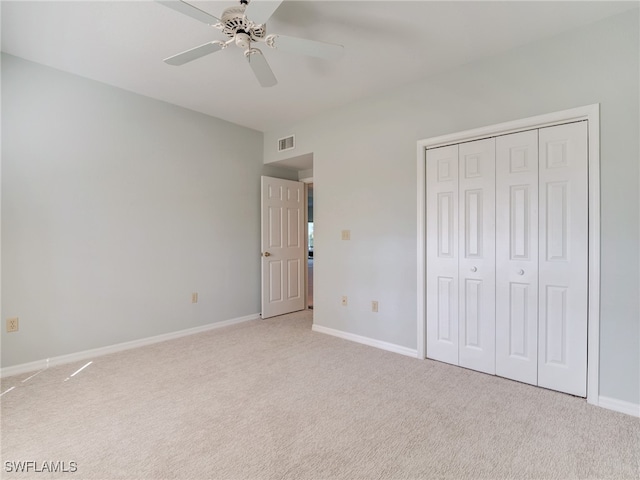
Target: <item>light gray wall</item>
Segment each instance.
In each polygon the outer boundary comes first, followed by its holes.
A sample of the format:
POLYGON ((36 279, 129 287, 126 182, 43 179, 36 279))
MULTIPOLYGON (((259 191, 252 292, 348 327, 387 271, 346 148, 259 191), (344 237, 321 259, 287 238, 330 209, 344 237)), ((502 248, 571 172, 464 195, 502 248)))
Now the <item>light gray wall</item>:
POLYGON ((260 309, 259 178, 262 173, 297 177, 297 173, 262 165, 263 133, 3 54, 2 65, 2 318, 20 317, 20 332, 2 335, 2 367, 14 365, 258 313, 260 309), (199 292, 199 303, 191 304, 191 292, 199 292))
POLYGON ((265 162, 281 160, 271 146, 283 135, 294 133, 299 150, 314 152, 314 219, 315 231, 314 322, 320 325, 416 349, 416 277, 417 219, 416 140, 595 103, 601 103, 601 175, 602 283, 601 302, 601 395, 640 404, 639 205, 639 57, 638 10, 486 60, 477 62, 402 88, 281 129, 265 133, 265 162), (351 241, 341 241, 340 230, 351 229, 351 241), (379 313, 370 313, 370 300, 379 300, 379 313), (339 305, 342 294, 349 296, 349 307, 339 305))

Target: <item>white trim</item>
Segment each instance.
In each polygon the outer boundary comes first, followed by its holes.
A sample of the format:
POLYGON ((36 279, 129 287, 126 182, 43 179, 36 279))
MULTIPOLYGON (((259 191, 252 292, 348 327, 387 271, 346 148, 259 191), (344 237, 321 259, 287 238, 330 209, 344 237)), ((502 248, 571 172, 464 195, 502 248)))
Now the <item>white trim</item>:
POLYGON ((11 376, 45 369, 51 367, 88 359, 162 342, 200 333, 248 321, 260 319, 259 313, 197 327, 121 343, 78 352, 22 364, 6 367, 0 369, 0 377, 4 378, 11 376))
POLYGON ((320 333, 326 334, 369 346, 415 358, 417 357, 417 350, 390 343, 338 330, 314 324, 312 326, 312 331, 320 333))
POLYGON ((417 193, 418 197, 417 210, 417 294, 418 298, 417 307, 418 322, 417 331, 417 355, 419 359, 426 359, 426 302, 424 298, 424 294, 426 287, 426 258, 425 254, 426 246, 426 150, 422 143, 418 141, 417 184, 417 193))
POLYGON ((425 253, 426 243, 425 220, 426 191, 425 164, 425 149, 539 128, 576 121, 588 120, 589 158, 588 172, 589 180, 589 278, 588 293, 589 311, 587 358, 587 402, 595 405, 599 404, 600 284, 600 159, 599 136, 600 128, 599 103, 562 111, 436 137, 418 141, 417 162, 418 189, 417 208, 418 213, 417 312, 417 352, 419 358, 426 358, 425 325, 426 321, 425 274, 426 264, 425 253))
POLYGON ((599 396, 599 400, 597 405, 604 408, 636 417, 640 417, 640 404, 637 404, 603 396, 599 396))
POLYGON ((418 141, 418 147, 422 146, 425 148, 432 148, 471 141, 533 129, 535 129, 577 121, 588 120, 593 120, 594 111, 598 118, 599 104, 585 106, 537 116, 502 123, 468 130, 451 134, 447 134, 418 141))
POLYGON ((305 253, 303 262, 304 266, 303 268, 304 272, 304 309, 308 309, 309 297, 308 299, 309 285, 308 254, 309 250, 308 239, 308 222, 309 200, 308 184, 300 180, 299 181, 303 183, 303 190, 305 198, 305 208, 303 214, 304 218, 303 222, 304 228, 303 226, 304 233, 302 234, 304 245, 304 251, 305 253))
POLYGON ((589 277, 588 290, 588 329, 587 362, 587 402, 592 404, 597 405, 599 394, 599 365, 600 337, 600 280, 601 276, 600 267, 600 143, 600 125, 599 104, 591 106, 587 115, 588 125, 588 151, 589 159, 588 172, 589 190, 588 197, 589 207, 588 219, 589 223, 588 240, 588 273, 589 277))

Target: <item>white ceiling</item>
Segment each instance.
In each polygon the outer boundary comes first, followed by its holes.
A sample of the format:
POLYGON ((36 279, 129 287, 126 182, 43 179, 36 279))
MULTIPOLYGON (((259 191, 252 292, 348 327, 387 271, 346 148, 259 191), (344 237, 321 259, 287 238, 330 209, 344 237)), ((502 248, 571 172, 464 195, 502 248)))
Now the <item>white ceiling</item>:
MULTIPOLYGON (((2 51, 30 60, 263 131, 294 122, 348 102, 422 79, 433 74, 638 7, 638 2, 533 2, 340 1, 285 1, 267 24, 269 33, 279 33, 342 44, 346 51, 339 61, 328 61, 298 56, 261 47, 280 83, 273 88, 260 88, 239 48, 232 47, 179 67, 165 65, 163 58, 215 39, 225 39, 219 31, 153 1, 69 1, 2 1, 2 51)), ((227 6, 238 5, 237 1, 192 1, 194 5, 218 17, 227 6)))

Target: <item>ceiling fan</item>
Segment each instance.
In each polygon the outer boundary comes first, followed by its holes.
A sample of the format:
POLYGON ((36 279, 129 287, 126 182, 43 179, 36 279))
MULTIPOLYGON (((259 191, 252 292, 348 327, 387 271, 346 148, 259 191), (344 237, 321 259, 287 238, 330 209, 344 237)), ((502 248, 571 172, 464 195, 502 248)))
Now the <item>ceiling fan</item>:
POLYGON ((182 0, 156 0, 161 4, 220 30, 229 39, 225 41, 214 40, 164 59, 167 64, 178 66, 224 49, 233 43, 244 50, 244 54, 258 81, 264 87, 270 87, 277 84, 277 80, 261 51, 251 44, 262 43, 271 48, 326 59, 338 59, 344 48, 340 45, 276 34, 267 34, 266 23, 284 0, 240 0, 240 6, 225 8, 220 19, 182 0))

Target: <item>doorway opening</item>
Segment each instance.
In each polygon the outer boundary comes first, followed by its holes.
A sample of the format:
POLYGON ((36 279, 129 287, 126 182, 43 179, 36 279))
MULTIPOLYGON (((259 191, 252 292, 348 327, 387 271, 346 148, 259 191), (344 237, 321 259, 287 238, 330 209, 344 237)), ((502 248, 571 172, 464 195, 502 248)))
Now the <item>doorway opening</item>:
MULTIPOLYGON (((296 311, 301 310, 312 309, 314 301, 314 240, 313 203, 314 192, 313 183, 313 153, 308 153, 264 164, 266 170, 262 172, 272 179, 279 179, 294 182, 298 184, 295 188, 300 194, 296 193, 298 211, 296 223, 298 256, 296 266, 295 284, 292 288, 284 287, 274 295, 278 298, 285 295, 294 295, 296 299, 296 311)), ((263 304, 268 287, 265 287, 271 277, 265 275, 264 262, 271 263, 279 259, 270 251, 273 247, 263 247, 263 256, 268 253, 268 261, 263 258, 262 283, 262 290, 263 304)), ((283 270, 283 265, 279 265, 277 269, 281 273, 283 279, 288 273, 292 264, 291 261, 287 268, 283 270)), ((262 228, 263 242, 265 242, 264 237, 265 213, 263 208, 262 228)), ((291 234, 285 231, 276 238, 285 238, 291 234)), ((276 278, 282 278, 276 274, 276 278)), ((294 188, 291 184, 290 188, 294 188)))

